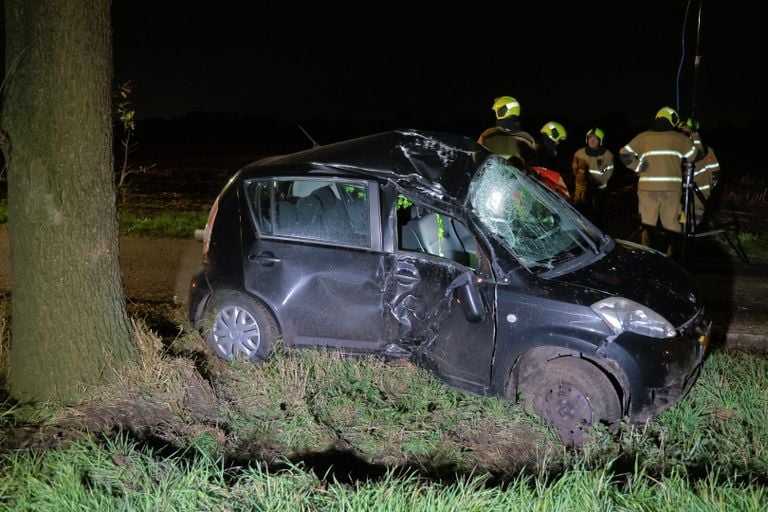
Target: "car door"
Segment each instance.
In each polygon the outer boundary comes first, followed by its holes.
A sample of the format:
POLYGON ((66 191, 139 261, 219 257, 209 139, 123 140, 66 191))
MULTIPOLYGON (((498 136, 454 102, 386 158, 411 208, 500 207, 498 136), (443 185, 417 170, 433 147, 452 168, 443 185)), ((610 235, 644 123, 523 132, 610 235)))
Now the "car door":
POLYGON ((457 230, 458 220, 444 214, 436 214, 422 207, 415 211, 413 219, 399 215, 399 235, 398 251, 392 263, 386 290, 387 307, 398 324, 398 338, 403 346, 414 353, 418 362, 436 372, 444 379, 461 388, 480 392, 490 383, 495 333, 494 289, 488 268, 484 268, 482 252, 464 223, 457 230), (484 314, 480 320, 469 319, 460 301, 462 286, 474 286, 481 296, 484 304, 484 314), (473 262, 477 268, 468 267, 464 262, 473 262))
POLYGON ((297 345, 315 345, 341 348, 353 352, 375 352, 386 343, 382 289, 384 285, 384 256, 381 250, 378 192, 375 182, 352 180, 286 178, 277 180, 257 180, 245 186, 258 231, 252 240, 245 240, 245 281, 247 289, 268 303, 278 319, 287 343, 297 345))

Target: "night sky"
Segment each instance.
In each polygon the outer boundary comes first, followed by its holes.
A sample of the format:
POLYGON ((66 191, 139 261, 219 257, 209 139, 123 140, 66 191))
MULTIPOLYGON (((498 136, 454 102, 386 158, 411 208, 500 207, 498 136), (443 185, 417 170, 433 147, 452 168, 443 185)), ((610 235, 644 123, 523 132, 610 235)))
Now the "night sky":
POLYGON ((522 103, 522 119, 558 119, 588 124, 613 115, 625 116, 629 123, 647 125, 661 105, 677 107, 683 116, 693 112, 706 128, 724 122, 741 125, 768 117, 764 83, 758 79, 767 45, 755 9, 745 2, 667 0, 638 2, 494 2, 492 8, 476 2, 428 9, 416 2, 360 3, 358 9, 322 3, 307 6, 292 2, 218 2, 205 9, 196 3, 115 0, 113 4, 114 47, 116 79, 135 82, 134 101, 138 118, 171 118, 195 111, 274 115, 290 123, 306 123, 319 118, 340 121, 385 120, 413 128, 439 123, 463 123, 469 131, 494 123, 490 106, 495 96, 513 95, 522 103), (698 43, 701 60, 695 82, 693 61, 698 43))

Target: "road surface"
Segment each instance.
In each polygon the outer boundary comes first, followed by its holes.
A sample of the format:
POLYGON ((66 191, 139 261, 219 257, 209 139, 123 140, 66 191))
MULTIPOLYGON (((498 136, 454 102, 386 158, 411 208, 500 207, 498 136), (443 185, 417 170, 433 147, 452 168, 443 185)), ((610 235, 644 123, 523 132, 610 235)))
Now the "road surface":
MULTIPOLYGON (((192 276, 200 267, 202 260, 202 244, 191 239, 162 239, 135 237, 120 237, 120 261, 126 298, 136 301, 156 301, 186 303, 190 280, 192 276)), ((10 292, 12 287, 12 282, 8 230, 0 230, 0 292, 10 292)))

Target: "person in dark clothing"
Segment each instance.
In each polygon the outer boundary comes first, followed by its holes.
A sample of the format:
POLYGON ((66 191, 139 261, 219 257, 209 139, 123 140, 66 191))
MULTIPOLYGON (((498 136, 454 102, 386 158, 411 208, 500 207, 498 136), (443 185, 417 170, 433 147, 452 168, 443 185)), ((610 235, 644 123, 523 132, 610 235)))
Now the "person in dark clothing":
POLYGON ((568 167, 570 162, 565 159, 560 146, 567 138, 567 132, 563 125, 556 121, 549 121, 542 126, 533 153, 528 157, 527 161, 540 176, 545 177, 551 187, 563 195, 566 200, 571 201, 569 189, 562 170, 568 167))
POLYGON ((520 113, 520 103, 514 98, 510 96, 502 96, 495 99, 492 108, 496 118, 496 125, 483 131, 477 142, 493 152, 500 155, 516 164, 519 168, 524 169, 525 157, 535 146, 534 138, 520 127, 519 119, 520 113))
POLYGON ((537 163, 535 164, 560 171, 558 167, 562 163, 559 154, 559 145, 567 139, 567 131, 561 123, 554 121, 549 121, 541 128, 536 151, 537 163))

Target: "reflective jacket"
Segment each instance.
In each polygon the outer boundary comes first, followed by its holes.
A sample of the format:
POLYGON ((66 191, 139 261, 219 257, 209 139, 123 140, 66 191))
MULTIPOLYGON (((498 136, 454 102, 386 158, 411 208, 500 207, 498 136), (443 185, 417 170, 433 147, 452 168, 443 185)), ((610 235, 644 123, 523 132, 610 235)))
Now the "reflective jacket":
POLYGON ((507 159, 516 157, 526 161, 525 153, 530 151, 535 145, 535 141, 531 135, 524 131, 510 132, 496 126, 486 129, 480 136, 477 142, 485 147, 489 150, 507 159))
POLYGON ((676 130, 667 130, 661 131, 649 130, 640 133, 626 145, 620 149, 620 160, 638 175, 638 190, 651 191, 682 191, 683 171, 682 166, 685 161, 693 163, 697 151, 692 141, 686 136, 676 130))
POLYGON ((720 169, 718 160, 712 147, 706 146, 701 159, 697 160, 694 165, 694 181, 699 189, 705 197, 709 197, 712 189, 716 184, 719 177, 719 173, 720 169))
POLYGON ((605 188, 613 173, 614 165, 614 156, 612 152, 606 148, 600 148, 603 152, 598 155, 589 155, 584 146, 574 153, 572 168, 578 185, 579 172, 582 168, 587 172, 590 185, 597 189, 601 189, 605 188))

